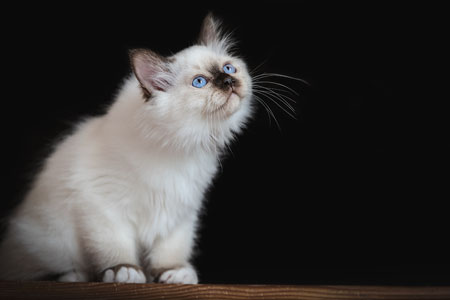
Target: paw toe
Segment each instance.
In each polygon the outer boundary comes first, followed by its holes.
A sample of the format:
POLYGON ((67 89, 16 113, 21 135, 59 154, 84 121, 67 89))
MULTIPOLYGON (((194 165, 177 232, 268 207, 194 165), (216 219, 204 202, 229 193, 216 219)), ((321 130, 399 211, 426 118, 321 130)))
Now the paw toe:
POLYGON ((177 284, 197 284, 198 280, 196 272, 192 268, 186 267, 184 268, 183 268, 168 270, 161 274, 159 281, 160 283, 177 284))
POLYGON ((103 278, 103 282, 114 282, 114 280, 115 274, 113 270, 109 269, 106 271, 105 272, 103 278))
POLYGON ((129 268, 125 267, 123 267, 119 269, 119 270, 116 274, 116 282, 128 282, 129 278, 129 268))
POLYGON ((104 272, 103 278, 103 282, 110 282, 131 283, 146 283, 146 278, 144 274, 140 268, 136 266, 128 265, 119 265, 109 269, 104 272))

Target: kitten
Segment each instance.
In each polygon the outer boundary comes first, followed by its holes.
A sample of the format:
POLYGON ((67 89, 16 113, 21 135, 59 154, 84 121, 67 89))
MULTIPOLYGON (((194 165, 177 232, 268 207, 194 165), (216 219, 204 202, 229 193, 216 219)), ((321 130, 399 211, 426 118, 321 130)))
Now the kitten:
POLYGON ((149 50, 141 49, 129 51, 133 74, 125 82, 119 94, 105 115, 89 119, 78 125, 75 131, 56 146, 23 202, 11 217, 6 235, 0 247, 0 278, 14 280, 37 280, 54 276, 60 281, 148 282, 155 281, 167 283, 198 283, 196 272, 190 262, 203 196, 218 168, 218 158, 222 150, 244 126, 252 111, 252 82, 244 61, 230 54, 231 40, 220 32, 220 24, 211 14, 203 22, 198 43, 170 57, 163 57, 149 50))

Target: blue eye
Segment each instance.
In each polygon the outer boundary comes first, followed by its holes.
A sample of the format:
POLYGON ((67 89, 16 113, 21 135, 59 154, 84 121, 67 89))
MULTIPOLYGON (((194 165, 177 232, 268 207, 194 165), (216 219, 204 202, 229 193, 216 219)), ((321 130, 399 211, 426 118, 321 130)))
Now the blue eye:
POLYGON ((229 74, 234 73, 236 72, 236 68, 232 65, 231 64, 228 64, 224 65, 223 69, 225 73, 229 74))
POLYGON ((192 87, 193 86, 197 88, 201 88, 203 87, 207 84, 207 80, 204 77, 200 76, 196 76, 198 77, 195 77, 192 83, 192 87))

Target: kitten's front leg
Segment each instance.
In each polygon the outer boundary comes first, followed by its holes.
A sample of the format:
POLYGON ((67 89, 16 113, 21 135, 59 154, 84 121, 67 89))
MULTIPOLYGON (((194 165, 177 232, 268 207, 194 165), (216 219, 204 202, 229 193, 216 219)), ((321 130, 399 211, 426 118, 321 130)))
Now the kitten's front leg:
POLYGON ((141 283, 146 283, 146 278, 144 273, 139 265, 135 240, 132 228, 125 221, 121 219, 119 214, 103 214, 97 213, 92 218, 88 218, 86 222, 81 224, 83 245, 87 256, 91 263, 96 276, 99 281, 108 282, 141 283), (115 217, 110 219, 110 215, 115 217))
POLYGON ((157 239, 153 245, 149 255, 150 265, 150 275, 155 278, 157 282, 163 283, 180 284, 198 284, 198 278, 196 272, 189 262, 192 251, 195 230, 194 229, 195 221, 188 221, 179 225, 168 235, 157 239))

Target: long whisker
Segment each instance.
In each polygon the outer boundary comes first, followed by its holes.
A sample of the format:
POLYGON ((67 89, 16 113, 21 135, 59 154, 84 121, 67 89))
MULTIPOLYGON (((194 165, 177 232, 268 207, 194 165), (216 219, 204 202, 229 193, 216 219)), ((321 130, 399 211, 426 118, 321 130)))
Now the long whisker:
MULTIPOLYGON (((279 88, 271 87, 270 88, 271 90, 281 92, 286 93, 290 95, 294 95, 293 93, 288 90, 279 88)), ((260 87, 269 88, 267 87, 262 85, 258 85, 258 82, 254 82, 255 86, 260 87)), ((291 100, 293 99, 291 98, 290 97, 291 101, 296 102, 295 100, 291 100)), ((284 93, 283 95, 285 95, 284 93)))
MULTIPOLYGON (((269 123, 272 116, 275 121, 280 131, 281 129, 280 124, 276 118, 274 112, 269 104, 267 100, 272 102, 288 115, 297 121, 296 115, 296 111, 294 107, 291 103, 296 103, 296 96, 300 96, 298 92, 285 84, 283 79, 294 80, 308 86, 312 86, 309 82, 303 79, 292 76, 276 73, 260 73, 252 76, 253 91, 255 99, 264 107, 269 117, 269 123), (275 79, 279 77, 279 81, 275 79)), ((261 67, 266 61, 257 66, 251 73, 253 73, 261 67)))
POLYGON ((256 80, 258 81, 254 81, 254 83, 264 83, 271 84, 283 87, 287 89, 293 93, 297 96, 299 96, 299 95, 296 91, 289 87, 283 84, 276 82, 272 81, 268 81, 264 80, 260 81, 256 80))
POLYGON ((262 93, 261 91, 255 91, 255 93, 261 93, 261 95, 264 95, 275 104, 287 114, 293 118, 293 119, 297 119, 296 118, 292 113, 287 110, 282 106, 275 100, 271 97, 270 98, 270 94, 266 93, 262 93))
POLYGON ((311 84, 305 80, 303 79, 287 75, 276 73, 263 73, 252 77, 255 79, 270 77, 280 77, 289 79, 299 81, 309 86, 311 86, 311 84))
POLYGON ((294 115, 295 113, 295 109, 284 99, 278 94, 269 90, 261 90, 255 89, 255 92, 258 92, 262 94, 266 94, 268 96, 272 96, 281 101, 287 108, 291 110, 294 115))
POLYGON ((268 116, 269 124, 270 127, 271 123, 271 114, 273 115, 271 111, 268 110, 270 110, 270 106, 269 108, 265 102, 264 104, 264 101, 256 95, 253 95, 253 96, 255 99, 256 100, 263 106, 268 116))
MULTIPOLYGON (((218 144, 217 137, 214 136, 215 143, 214 144, 216 154, 217 158, 217 162, 218 160, 220 167, 222 173, 223 171, 223 166, 219 156, 220 156, 220 154, 218 148, 218 144)), ((218 115, 217 117, 218 112, 216 111, 214 111, 212 117, 213 123, 217 125, 216 120, 218 120, 218 115)), ((215 129, 218 127, 216 126, 214 127, 216 127, 215 129)))
POLYGON ((265 103, 263 99, 258 96, 254 94, 253 97, 254 95, 255 100, 257 100, 265 109, 269 117, 269 123, 270 121, 270 115, 273 118, 279 130, 281 131, 281 127, 280 127, 279 123, 270 107, 265 103))
POLYGON ((256 87, 257 89, 261 88, 265 90, 269 91, 278 95, 284 98, 285 100, 290 101, 294 103, 296 103, 296 101, 295 100, 291 98, 286 95, 280 93, 276 93, 273 91, 285 91, 285 90, 274 88, 269 88, 265 86, 259 85, 255 85, 254 88, 256 87))
POLYGON ((235 156, 229 144, 230 143, 225 143, 225 145, 227 148, 229 152, 229 154, 230 152, 233 157, 235 157, 235 156))
POLYGON ((208 113, 207 118, 207 123, 209 127, 209 136, 212 141, 212 143, 207 147, 212 147, 210 146, 211 144, 213 148, 215 144, 216 143, 214 133, 214 126, 212 118, 212 115, 208 113))
POLYGON ((266 112, 268 116, 269 121, 269 125, 271 125, 271 115, 275 120, 275 115, 274 117, 273 113, 270 108, 261 98, 254 94, 255 100, 256 100, 264 107, 266 112))
MULTIPOLYGON (((248 73, 253 77, 253 74, 266 63, 268 59, 265 59, 263 62, 258 65, 253 69, 248 73)), ((263 72, 262 74, 264 74, 263 72)), ((257 74, 256 76, 258 76, 257 74)))

